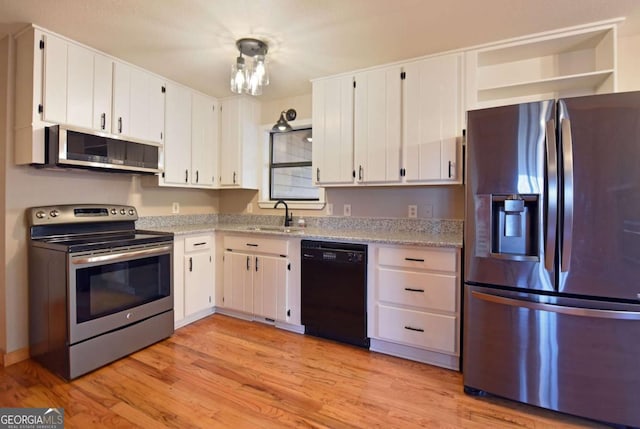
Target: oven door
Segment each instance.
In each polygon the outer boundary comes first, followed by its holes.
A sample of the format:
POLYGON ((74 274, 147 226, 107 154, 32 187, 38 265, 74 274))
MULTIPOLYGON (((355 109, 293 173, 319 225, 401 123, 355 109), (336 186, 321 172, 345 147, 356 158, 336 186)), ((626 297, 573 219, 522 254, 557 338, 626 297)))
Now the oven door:
POLYGON ((69 254, 69 287, 70 343, 73 344, 148 318, 173 309, 173 290, 172 273, 173 243, 163 243, 156 246, 134 246, 123 249, 114 249, 103 252, 69 254))

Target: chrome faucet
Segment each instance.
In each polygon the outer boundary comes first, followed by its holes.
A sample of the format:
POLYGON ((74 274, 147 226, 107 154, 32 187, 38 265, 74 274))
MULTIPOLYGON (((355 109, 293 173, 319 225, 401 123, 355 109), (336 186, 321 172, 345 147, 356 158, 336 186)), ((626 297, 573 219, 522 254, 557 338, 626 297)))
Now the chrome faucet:
POLYGON ((290 215, 287 203, 283 200, 279 200, 274 204, 274 209, 278 207, 282 203, 285 207, 285 217, 284 226, 287 227, 291 226, 291 224, 293 220, 292 213, 290 215))

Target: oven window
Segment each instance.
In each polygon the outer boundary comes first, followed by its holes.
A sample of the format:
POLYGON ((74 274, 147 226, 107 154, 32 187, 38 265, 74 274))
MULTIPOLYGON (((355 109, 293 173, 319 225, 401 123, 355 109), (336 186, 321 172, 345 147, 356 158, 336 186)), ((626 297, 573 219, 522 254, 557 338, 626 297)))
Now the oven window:
POLYGON ((138 306, 155 300, 170 296, 171 291, 170 266, 170 254, 156 256, 84 268, 76 271, 76 302, 77 324, 138 306))

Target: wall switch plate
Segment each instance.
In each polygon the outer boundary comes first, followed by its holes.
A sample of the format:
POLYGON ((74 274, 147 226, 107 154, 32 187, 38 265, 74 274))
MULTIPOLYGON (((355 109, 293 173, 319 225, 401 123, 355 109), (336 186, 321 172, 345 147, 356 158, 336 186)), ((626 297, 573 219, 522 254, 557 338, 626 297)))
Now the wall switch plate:
POLYGON ((408 217, 411 218, 417 218, 417 205, 408 205, 408 217))
POLYGON ((175 214, 179 214, 180 211, 180 207, 178 202, 173 202, 172 205, 172 213, 175 214))
POLYGON ((421 210, 423 219, 424 218, 433 218, 433 205, 429 203, 422 205, 422 210, 421 210))
POLYGON ((349 204, 344 204, 343 209, 343 215, 346 216, 351 216, 351 205, 349 204))
POLYGON ((333 215, 333 204, 331 203, 327 203, 326 206, 326 214, 329 215, 333 215))

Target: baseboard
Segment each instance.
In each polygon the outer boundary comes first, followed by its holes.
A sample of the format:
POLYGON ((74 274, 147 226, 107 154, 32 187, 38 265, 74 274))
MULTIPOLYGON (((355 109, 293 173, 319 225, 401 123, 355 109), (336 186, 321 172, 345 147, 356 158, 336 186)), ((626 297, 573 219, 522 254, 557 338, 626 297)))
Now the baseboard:
POLYGON ((0 356, 2 366, 5 367, 10 366, 16 363, 26 360, 30 358, 29 348, 27 346, 26 348, 20 349, 12 352, 6 353, 3 352, 0 356))
POLYGON ((460 370, 459 356, 427 350, 395 343, 378 339, 371 338, 370 350, 373 351, 420 362, 458 371, 460 370))

